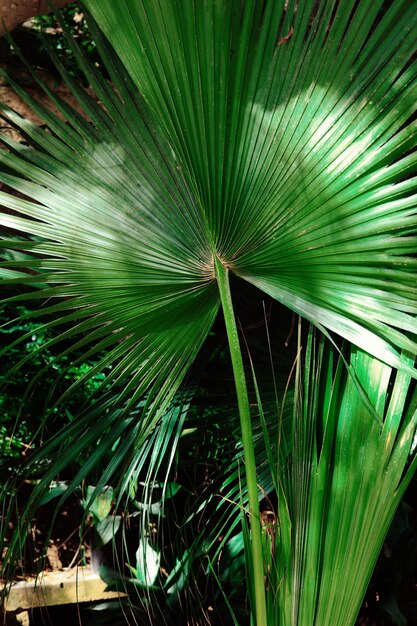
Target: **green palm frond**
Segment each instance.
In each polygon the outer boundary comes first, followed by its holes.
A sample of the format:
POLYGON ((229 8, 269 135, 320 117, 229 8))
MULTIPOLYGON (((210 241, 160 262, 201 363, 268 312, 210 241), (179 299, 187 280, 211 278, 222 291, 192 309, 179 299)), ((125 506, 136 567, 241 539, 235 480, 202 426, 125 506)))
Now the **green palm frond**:
POLYGON ((276 480, 281 482, 284 496, 279 502, 274 553, 271 564, 270 598, 271 624, 290 625, 354 624, 374 567, 395 512, 416 468, 417 394, 415 384, 408 375, 395 371, 359 349, 352 347, 349 355, 345 353, 351 373, 341 359, 335 363, 333 350, 329 342, 310 334, 305 358, 303 379, 299 389, 293 425, 295 435, 292 449, 288 454, 281 448, 280 461, 276 466, 276 480), (377 413, 379 420, 374 419, 373 411, 377 413), (274 590, 278 590, 278 598, 274 596, 274 590), (369 402, 364 402, 364 391, 369 402))
MULTIPOLYGON (((155 142, 140 113, 140 104, 136 101, 134 129, 126 121, 132 118, 128 89, 118 84, 118 108, 112 111, 113 119, 90 97, 87 102, 91 123, 74 119, 67 125, 44 111, 55 137, 4 108, 2 113, 38 145, 37 151, 4 138, 10 152, 2 151, 0 155, 3 166, 2 181, 34 201, 25 200, 3 193, 1 200, 4 206, 13 211, 2 216, 3 225, 43 240, 26 245, 36 255, 21 264, 35 272, 42 270, 42 278, 49 286, 24 297, 45 300, 55 296, 63 298, 58 305, 43 306, 42 313, 59 312, 63 321, 74 325, 61 339, 80 336, 79 345, 94 343, 96 349, 108 350, 107 363, 118 362, 107 382, 117 386, 120 379, 130 380, 125 392, 131 405, 148 392, 157 379, 172 390, 177 387, 193 359, 213 322, 218 306, 212 278, 208 269, 210 256, 199 211, 189 194, 174 164, 167 165, 161 153, 170 151, 155 142), (119 125, 124 132, 126 143, 116 130, 119 125), (134 149, 138 159, 135 166, 132 156, 134 149), (164 222, 171 223, 172 229, 165 229, 164 222)), ((14 242, 7 241, 3 244, 14 248, 14 242)))
POLYGON ((205 211, 215 252, 227 267, 320 326, 330 328, 392 365, 399 365, 398 348, 416 351, 415 258, 415 123, 412 119, 416 94, 416 13, 408 1, 396 0, 383 9, 383 2, 315 2, 260 2, 253 0, 241 3, 168 1, 156 3, 122 1, 115 7, 110 0, 99 3, 86 1, 165 131, 191 187, 197 192, 205 211))
MULTIPOLYGON (((336 331, 391 364, 410 368, 397 349, 415 350, 415 258, 414 157, 415 125, 410 120, 415 89, 413 53, 415 12, 405 2, 395 1, 384 13, 366 3, 323 3, 315 14, 312 1, 298 8, 282 3, 179 3, 167 0, 158 4, 121 1, 116 13, 110 2, 87 3, 140 90, 141 96, 113 53, 97 32, 96 37, 113 86, 98 75, 74 46, 77 57, 100 99, 100 105, 62 71, 88 117, 89 122, 50 93, 67 122, 44 110, 27 95, 21 94, 44 119, 51 131, 40 129, 3 105, 1 115, 22 132, 30 147, 3 137, 1 181, 29 199, 21 199, 2 192, 3 226, 27 235, 32 258, 4 264, 5 281, 30 285, 40 271, 47 286, 26 296, 48 303, 43 312, 57 313, 74 327, 63 335, 89 350, 108 349, 106 364, 115 366, 105 382, 131 407, 146 393, 156 416, 160 402, 166 407, 205 338, 219 307, 212 257, 318 324, 336 331), (33 275, 21 276, 28 267, 33 275)), ((23 241, 6 239, 1 246, 21 250, 23 241)), ((149 417, 145 435, 158 418, 149 417)))
MULTIPOLYGON (((97 360, 87 374, 52 401, 44 419, 55 418, 67 397, 98 372, 106 371, 106 378, 83 408, 78 421, 70 424, 40 451, 57 459, 38 489, 39 498, 49 479, 99 440, 101 444, 75 480, 81 480, 119 442, 114 458, 109 460, 102 481, 125 469, 133 477, 141 463, 137 456, 153 435, 155 426, 175 408, 176 395, 206 339, 225 296, 229 272, 249 282, 320 327, 335 332, 384 363, 400 370, 398 377, 417 376, 413 357, 417 354, 416 229, 417 167, 415 105, 417 94, 417 13, 409 0, 353 0, 299 1, 143 0, 83 0, 92 17, 91 29, 109 79, 104 78, 69 38, 69 44, 92 91, 80 88, 63 67, 59 68, 83 111, 83 116, 39 82, 60 113, 55 116, 14 84, 14 88, 46 123, 42 129, 0 103, 0 116, 21 133, 23 143, 0 134, 0 181, 15 192, 0 191, 3 260, 0 271, 5 286, 25 291, 4 298, 4 304, 30 303, 33 311, 23 317, 39 317, 49 329, 62 328, 46 345, 60 347, 64 356, 97 360)), ((25 361, 24 357, 8 375, 13 376, 25 361)), ((36 376, 26 395, 36 390, 36 376)), ((281 543, 288 556, 289 538, 281 543)))

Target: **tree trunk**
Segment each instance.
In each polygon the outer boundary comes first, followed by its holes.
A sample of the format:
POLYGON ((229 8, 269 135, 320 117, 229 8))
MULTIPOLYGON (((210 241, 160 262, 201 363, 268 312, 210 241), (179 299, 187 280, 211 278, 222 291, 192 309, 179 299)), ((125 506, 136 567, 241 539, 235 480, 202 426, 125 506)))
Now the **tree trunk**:
MULTIPOLYGON (((10 31, 26 20, 34 16, 50 12, 50 8, 45 0, 0 0, 0 37, 3 35, 5 31, 10 31)), ((55 7, 60 7, 69 3, 69 0, 54 0, 55 7)))

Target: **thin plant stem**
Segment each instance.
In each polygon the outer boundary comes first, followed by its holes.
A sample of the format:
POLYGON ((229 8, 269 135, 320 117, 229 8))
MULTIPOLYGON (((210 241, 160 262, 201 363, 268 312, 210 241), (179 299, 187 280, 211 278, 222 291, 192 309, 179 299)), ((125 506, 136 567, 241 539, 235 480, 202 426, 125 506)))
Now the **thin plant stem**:
POLYGON ((249 401, 241 350, 230 290, 228 269, 223 266, 219 259, 215 257, 214 266, 220 294, 229 346, 235 383, 240 420, 248 495, 251 535, 251 554, 253 569, 255 606, 251 609, 256 616, 256 626, 267 626, 267 620, 262 543, 258 494, 256 463, 249 401))

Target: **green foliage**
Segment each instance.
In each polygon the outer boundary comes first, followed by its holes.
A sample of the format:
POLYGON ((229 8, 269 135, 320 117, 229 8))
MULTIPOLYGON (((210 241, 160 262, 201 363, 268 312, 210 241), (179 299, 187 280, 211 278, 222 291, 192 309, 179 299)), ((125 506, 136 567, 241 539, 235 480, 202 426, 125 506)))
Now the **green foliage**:
POLYGON ((380 550, 402 496, 414 473, 417 461, 414 452, 413 438, 417 423, 417 390, 407 376, 390 368, 354 347, 343 351, 347 364, 341 358, 336 364, 330 344, 310 336, 304 366, 303 378, 293 418, 293 430, 297 436, 290 451, 281 446, 275 469, 276 492, 283 494, 278 503, 278 521, 268 576, 272 607, 268 624, 290 625, 299 624, 332 624, 341 626, 354 623, 380 550))
POLYGON ((71 358, 62 355, 60 350, 48 346, 57 333, 45 326, 45 321, 30 320, 30 311, 24 306, 5 308, 0 315, 0 345, 7 350, 1 359, 0 368, 0 452, 0 466, 6 478, 11 459, 20 460, 26 456, 29 450, 37 448, 42 440, 51 436, 58 429, 62 427, 62 420, 69 423, 89 396, 101 385, 105 378, 105 372, 97 371, 90 376, 90 372, 94 367, 96 361, 78 362, 76 353, 71 358), (78 382, 84 382, 60 409, 54 408, 55 420, 46 424, 42 423, 48 401, 52 403, 53 399, 60 397, 66 388, 78 382), (35 389, 31 387, 31 382, 39 377, 39 372, 43 373, 35 389), (16 369, 16 363, 23 363, 16 369))
POLYGON ((75 78, 84 81, 84 76, 79 70, 77 60, 73 53, 67 45, 64 29, 75 39, 80 47, 96 66, 100 67, 100 60, 86 20, 80 5, 75 2, 61 8, 59 20, 54 13, 50 13, 40 16, 35 17, 31 19, 31 28, 42 33, 46 39, 37 38, 38 46, 37 54, 40 55, 51 50, 55 53, 69 73, 75 78))
MULTIPOLYGON (((303 626, 351 625, 387 528, 414 465, 410 452, 415 429, 414 389, 416 345, 416 127, 414 118, 417 89, 416 33, 417 13, 407 0, 367 0, 204 2, 193 0, 99 0, 84 0, 92 15, 92 36, 107 72, 107 80, 64 29, 65 39, 91 89, 87 93, 57 57, 56 62, 85 115, 81 115, 44 87, 61 116, 53 115, 11 81, 15 89, 45 122, 45 128, 35 126, 2 104, 2 118, 21 132, 23 143, 1 136, 0 181, 15 192, 1 191, 4 260, 0 268, 4 284, 23 289, 4 302, 29 302, 33 321, 46 316, 46 328, 57 333, 29 358, 55 347, 66 362, 67 388, 47 398, 41 426, 45 429, 90 380, 94 381, 77 416, 64 422, 29 460, 29 468, 49 463, 19 519, 19 528, 9 544, 5 563, 12 566, 23 533, 53 479, 69 468, 74 458, 83 459, 63 497, 69 497, 85 479, 101 494, 106 485, 115 486, 116 507, 132 495, 142 505, 150 502, 164 466, 168 482, 178 444, 206 424, 191 424, 192 379, 222 304, 236 381, 244 451, 236 443, 236 410, 228 422, 219 410, 218 421, 226 430, 212 456, 223 463, 223 482, 217 475, 211 490, 196 499, 182 527, 186 533, 201 511, 213 506, 213 519, 203 539, 187 542, 167 571, 171 590, 185 589, 195 556, 207 555, 209 572, 241 521, 248 579, 256 582, 250 604, 258 626, 275 623, 303 626), (310 340, 302 374, 298 364, 294 418, 288 422, 278 402, 274 373, 265 404, 263 374, 254 365, 254 387, 247 392, 229 289, 233 274, 287 306, 329 335, 334 332, 349 342, 344 359, 336 366, 336 346, 310 340), (259 523, 258 499, 273 488, 278 501, 276 542, 259 523), (74 363, 87 368, 72 382, 74 363), (234 444, 232 452, 220 459, 228 441, 234 444), (225 539, 214 549, 214 536, 225 539), (249 499, 250 528, 245 517, 249 499), (98 481, 89 477, 99 467, 98 481)), ((133 568, 137 587, 155 586, 157 561, 164 551, 147 536, 148 508, 133 568), (146 554, 153 563, 152 575, 146 568, 146 554)), ((31 328, 4 352, 28 341, 31 328)))
POLYGON ((85 497, 81 502, 83 507, 92 517, 93 522, 97 524, 101 522, 108 517, 113 505, 114 494, 114 490, 111 486, 107 486, 97 494, 95 486, 87 486, 85 497))

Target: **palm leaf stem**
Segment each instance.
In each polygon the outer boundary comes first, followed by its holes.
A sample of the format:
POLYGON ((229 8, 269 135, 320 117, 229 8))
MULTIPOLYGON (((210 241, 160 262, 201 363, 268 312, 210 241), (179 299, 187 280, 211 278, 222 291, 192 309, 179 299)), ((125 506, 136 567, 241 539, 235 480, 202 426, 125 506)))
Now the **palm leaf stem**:
POLYGON ((249 400, 241 350, 232 301, 228 273, 228 269, 224 267, 219 259, 215 256, 214 265, 224 317, 230 352, 237 397, 246 474, 251 533, 251 553, 253 572, 255 607, 251 607, 256 617, 256 626, 267 626, 267 620, 265 594, 263 556, 258 493, 256 463, 249 400))

